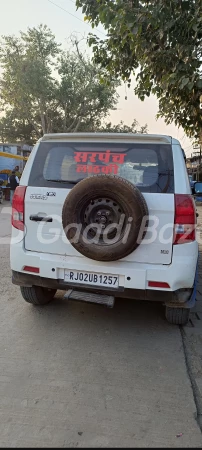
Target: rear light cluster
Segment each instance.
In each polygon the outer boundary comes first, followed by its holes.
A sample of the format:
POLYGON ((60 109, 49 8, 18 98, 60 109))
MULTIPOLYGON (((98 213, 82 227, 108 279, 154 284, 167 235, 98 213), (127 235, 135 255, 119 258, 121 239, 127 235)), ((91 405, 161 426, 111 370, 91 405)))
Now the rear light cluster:
POLYGON ((24 202, 26 190, 26 186, 18 186, 15 191, 13 198, 12 205, 12 226, 15 228, 19 230, 24 231, 24 215, 25 211, 24 202))
MULTIPOLYGON (((196 239, 195 231, 196 223, 196 217, 195 204, 193 199, 191 195, 181 194, 175 194, 175 210, 174 233, 174 237, 173 244, 181 244, 191 242, 196 239)), ((166 289, 170 289, 170 285, 166 282, 154 281, 148 281, 148 287, 151 288, 166 289)))
POLYGON ((196 214, 194 201, 191 195, 181 194, 175 194, 175 211, 174 234, 174 244, 181 244, 191 242, 196 239, 195 226, 196 228, 196 214))

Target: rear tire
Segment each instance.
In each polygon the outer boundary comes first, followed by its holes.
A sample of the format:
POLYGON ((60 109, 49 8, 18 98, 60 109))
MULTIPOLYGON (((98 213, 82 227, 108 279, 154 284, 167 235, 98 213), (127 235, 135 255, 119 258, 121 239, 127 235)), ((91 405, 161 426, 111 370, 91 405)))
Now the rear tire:
POLYGON ((190 310, 189 308, 178 308, 166 307, 166 318, 169 323, 177 325, 185 325, 187 324, 189 320, 190 310))
POLYGON ((52 289, 45 288, 37 286, 27 287, 21 286, 20 288, 23 299, 27 302, 34 305, 43 305, 47 304, 53 299, 56 292, 56 290, 52 289))

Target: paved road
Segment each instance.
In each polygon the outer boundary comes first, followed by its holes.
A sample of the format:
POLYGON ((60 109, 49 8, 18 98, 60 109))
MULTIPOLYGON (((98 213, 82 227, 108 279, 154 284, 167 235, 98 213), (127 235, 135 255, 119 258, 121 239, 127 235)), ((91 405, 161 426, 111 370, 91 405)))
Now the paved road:
MULTIPOLYGON (((202 447, 202 435, 195 419, 196 407, 190 382, 187 372, 181 336, 179 328, 165 323, 162 305, 118 300, 113 310, 108 310, 98 305, 90 305, 64 301, 61 291, 53 303, 42 309, 38 309, 27 304, 22 300, 19 289, 11 284, 9 265, 9 246, 1 241, 0 256, 1 265, 0 274, 1 309, 0 327, 0 447, 86 447, 119 447, 123 446, 134 447, 202 447)), ((0 236, 8 236, 10 231, 9 221, 10 217, 0 211, 0 236)))

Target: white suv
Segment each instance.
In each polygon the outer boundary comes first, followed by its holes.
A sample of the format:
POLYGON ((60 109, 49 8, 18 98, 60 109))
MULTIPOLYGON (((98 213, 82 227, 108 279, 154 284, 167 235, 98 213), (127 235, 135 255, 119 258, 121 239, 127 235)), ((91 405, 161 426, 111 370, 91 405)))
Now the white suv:
POLYGON ((196 213, 182 149, 178 141, 168 136, 154 135, 124 134, 77 133, 75 134, 55 134, 45 135, 35 146, 30 156, 13 199, 11 252, 10 254, 13 283, 20 286, 23 298, 29 303, 43 305, 49 302, 54 296, 57 289, 69 291, 67 297, 77 300, 102 303, 113 307, 115 297, 164 302, 166 309, 166 317, 169 322, 177 324, 185 324, 189 318, 189 313, 195 302, 198 247, 195 235, 196 213))

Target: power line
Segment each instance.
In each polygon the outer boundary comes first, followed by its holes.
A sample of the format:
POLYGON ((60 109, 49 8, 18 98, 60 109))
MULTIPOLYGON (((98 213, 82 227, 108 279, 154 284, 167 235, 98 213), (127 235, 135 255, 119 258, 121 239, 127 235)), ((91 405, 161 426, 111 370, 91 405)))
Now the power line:
MULTIPOLYGON (((78 20, 83 24, 85 24, 91 28, 89 24, 85 22, 72 13, 62 7, 51 0, 48 0, 48 2, 53 4, 53 5, 57 7, 68 14, 72 16, 78 20)), ((106 38, 106 35, 101 31, 97 29, 96 31, 101 34, 105 36, 106 38)), ((72 2, 73 3, 74 3, 73 0, 71 0, 72 2)))

